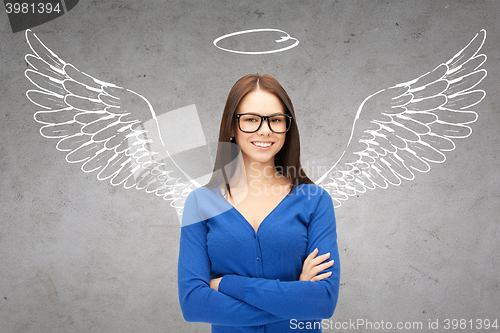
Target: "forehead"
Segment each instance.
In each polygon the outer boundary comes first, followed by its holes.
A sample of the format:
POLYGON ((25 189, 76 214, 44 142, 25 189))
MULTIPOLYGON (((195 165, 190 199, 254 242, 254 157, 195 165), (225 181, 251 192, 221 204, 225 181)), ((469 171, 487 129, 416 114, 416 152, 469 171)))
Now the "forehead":
POLYGON ((271 93, 261 90, 257 90, 247 94, 240 102, 237 110, 235 111, 238 113, 255 113, 261 115, 268 115, 278 113, 285 113, 283 105, 281 101, 278 97, 271 93))

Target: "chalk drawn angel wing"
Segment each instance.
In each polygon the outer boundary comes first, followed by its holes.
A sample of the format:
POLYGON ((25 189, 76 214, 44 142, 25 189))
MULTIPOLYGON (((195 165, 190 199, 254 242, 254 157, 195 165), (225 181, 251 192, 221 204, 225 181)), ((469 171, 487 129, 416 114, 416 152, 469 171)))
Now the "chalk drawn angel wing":
POLYGON ((66 161, 70 163, 80 163, 82 172, 97 172, 98 180, 108 180, 113 185, 122 185, 126 188, 134 188, 155 194, 169 201, 171 206, 177 209, 177 213, 181 214, 186 196, 195 188, 201 186, 187 175, 174 161, 166 149, 153 108, 147 99, 134 91, 94 78, 61 59, 43 44, 31 30, 26 30, 26 39, 33 53, 25 55, 26 62, 32 67, 25 71, 25 76, 35 85, 37 89, 27 91, 26 95, 33 104, 44 109, 34 114, 35 120, 43 125, 39 131, 43 137, 57 139, 56 149, 66 152, 66 161))
POLYGON ((481 102, 486 95, 485 91, 474 88, 487 76, 486 70, 480 68, 487 59, 485 54, 478 54, 486 38, 486 32, 483 28, 469 43, 469 44, 448 61, 439 65, 433 70, 415 79, 377 92, 367 97, 361 104, 357 112, 348 144, 340 159, 316 183, 326 189, 331 195, 336 207, 341 206, 341 201, 353 196, 365 193, 367 189, 386 188, 390 185, 399 186, 403 179, 414 180, 415 171, 425 173, 430 170, 432 163, 443 163, 446 159, 445 153, 455 149, 455 139, 468 137, 472 130, 468 125, 476 121, 478 114, 470 109, 481 102))

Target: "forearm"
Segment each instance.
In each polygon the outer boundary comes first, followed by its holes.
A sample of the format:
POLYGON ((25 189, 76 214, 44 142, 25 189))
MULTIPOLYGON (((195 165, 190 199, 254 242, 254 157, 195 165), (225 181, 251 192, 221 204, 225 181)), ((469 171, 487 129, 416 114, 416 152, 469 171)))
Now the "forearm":
POLYGON ((250 326, 263 325, 283 320, 284 319, 258 308, 207 287, 199 286, 183 294, 180 298, 180 302, 183 315, 186 321, 197 322, 204 322, 218 325, 239 326, 250 326))
POLYGON ((339 275, 335 271, 332 276, 322 281, 285 281, 273 280, 262 278, 251 278, 234 275, 225 275, 222 279, 219 285, 219 291, 255 307, 277 316, 289 319, 307 320, 311 319, 330 318, 333 314, 337 303, 338 295, 339 275))

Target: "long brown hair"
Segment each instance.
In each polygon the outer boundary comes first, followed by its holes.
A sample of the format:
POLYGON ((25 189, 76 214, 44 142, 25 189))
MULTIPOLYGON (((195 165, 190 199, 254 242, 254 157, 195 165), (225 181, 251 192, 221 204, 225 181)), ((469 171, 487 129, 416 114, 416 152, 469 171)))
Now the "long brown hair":
POLYGON ((237 81, 234 85, 229 93, 224 109, 221 122, 218 141, 220 143, 231 142, 235 144, 220 144, 218 147, 212 175, 208 183, 204 186, 208 188, 213 188, 225 182, 227 191, 231 197, 229 181, 234 172, 234 161, 238 154, 238 149, 235 139, 230 140, 232 121, 241 100, 249 93, 259 89, 265 91, 274 95, 280 99, 285 109, 285 113, 292 116, 291 126, 286 135, 284 144, 280 151, 275 155, 275 167, 281 174, 292 181, 290 192, 300 183, 314 184, 305 173, 300 162, 300 142, 298 129, 293 105, 288 95, 280 83, 272 76, 265 74, 248 74, 237 81), (226 166, 231 164, 233 167, 229 176, 226 173, 226 166))

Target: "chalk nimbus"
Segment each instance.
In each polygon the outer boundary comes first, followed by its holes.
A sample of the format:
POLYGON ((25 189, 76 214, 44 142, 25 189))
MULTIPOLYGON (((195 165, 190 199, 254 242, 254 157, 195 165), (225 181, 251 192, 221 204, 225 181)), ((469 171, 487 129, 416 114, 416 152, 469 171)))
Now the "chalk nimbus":
POLYGON ((253 29, 235 32, 224 35, 217 38, 213 41, 214 46, 224 51, 241 54, 254 55, 275 53, 285 51, 291 49, 295 47, 299 44, 299 40, 290 36, 287 32, 277 29, 263 28, 261 29, 253 29), (270 40, 264 42, 265 45, 267 43, 266 50, 252 51, 246 50, 240 50, 232 49, 228 47, 221 47, 219 44, 221 41, 232 38, 239 35, 258 34, 263 35, 259 39, 267 37, 263 33, 267 32, 278 32, 279 39, 275 39, 271 42, 270 40), (272 46, 279 46, 279 49, 273 49, 272 46), (285 43, 289 41, 293 42, 293 44, 285 43), (279 45, 273 45, 274 43, 279 45))

